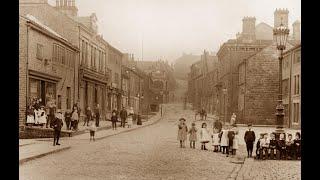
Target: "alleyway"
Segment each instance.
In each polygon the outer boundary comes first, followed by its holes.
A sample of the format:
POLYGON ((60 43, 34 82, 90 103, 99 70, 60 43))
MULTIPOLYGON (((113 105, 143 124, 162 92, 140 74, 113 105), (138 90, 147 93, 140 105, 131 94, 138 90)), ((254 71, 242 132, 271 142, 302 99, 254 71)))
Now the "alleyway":
MULTIPOLYGON (((231 177, 235 178, 239 170, 243 175, 242 165, 231 163, 230 159, 219 153, 214 153, 211 151, 200 151, 200 146, 198 142, 196 149, 187 148, 183 149, 179 148, 176 138, 178 118, 185 117, 189 127, 194 118, 193 110, 182 110, 182 104, 169 104, 164 107, 164 118, 157 123, 153 125, 107 138, 92 143, 79 139, 79 144, 71 149, 66 151, 51 155, 25 163, 20 166, 20 178, 25 180, 50 179, 107 179, 202 179, 227 179, 231 177)), ((296 161, 290 162, 290 169, 284 168, 285 176, 281 175, 282 162, 276 161, 267 164, 262 173, 249 172, 259 179, 271 179, 268 175, 268 166, 277 166, 279 174, 272 178, 299 179, 300 173, 300 162, 296 161)), ((252 162, 246 165, 246 172, 249 170, 258 172, 261 170, 253 167, 262 162, 252 162)), ((240 146, 240 150, 239 155, 244 154, 244 147, 240 146)), ((201 122, 197 121, 197 127, 199 128, 201 122)), ((288 161, 286 161, 286 165, 288 168, 288 161)), ((210 150, 213 147, 208 146, 210 150)))

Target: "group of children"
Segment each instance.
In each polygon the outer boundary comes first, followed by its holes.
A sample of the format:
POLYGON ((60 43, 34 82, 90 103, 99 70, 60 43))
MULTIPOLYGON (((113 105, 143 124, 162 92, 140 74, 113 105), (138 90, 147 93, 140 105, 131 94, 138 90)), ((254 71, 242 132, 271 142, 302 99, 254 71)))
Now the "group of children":
MULTIPOLYGON (((214 148, 213 152, 222 152, 223 154, 227 154, 227 158, 228 157, 230 153, 232 155, 236 155, 236 152, 239 147, 239 144, 238 131, 235 126, 231 128, 230 126, 225 126, 223 130, 219 129, 213 128, 213 131, 211 132, 207 129, 207 125, 206 123, 202 123, 201 128, 199 133, 200 137, 199 142, 200 140, 201 146, 201 150, 209 150, 206 148, 206 144, 210 142, 210 139, 212 141, 212 145, 214 148)), ((185 142, 187 139, 187 134, 189 134, 190 148, 196 149, 195 148, 195 144, 197 141, 197 133, 198 131, 196 127, 195 123, 192 123, 192 126, 189 131, 188 128, 186 124, 185 123, 186 120, 182 117, 178 126, 178 139, 180 142, 180 146, 181 148, 185 148, 185 142)))
POLYGON ((268 133, 261 133, 256 145, 256 159, 279 159, 284 160, 301 159, 301 134, 298 132, 296 132, 295 137, 295 139, 293 139, 292 134, 287 134, 287 139, 285 138, 286 134, 285 133, 281 133, 279 134, 279 138, 276 139, 276 137, 275 133, 270 133, 270 138, 268 138, 268 133))
MULTIPOLYGON (((267 133, 262 133, 257 141, 256 146, 256 159, 301 159, 301 135, 298 131, 295 135, 295 139, 292 138, 292 134, 288 134, 286 139, 284 133, 280 134, 276 140, 276 134, 271 133, 269 139, 267 133)), ((212 140, 213 152, 222 152, 222 154, 230 155, 232 156, 236 155, 237 150, 239 147, 239 138, 237 126, 234 124, 231 126, 225 126, 221 129, 213 128, 213 131, 211 133, 207 128, 207 124, 202 122, 201 128, 199 134, 200 136, 201 150, 208 150, 205 145, 212 140)), ((178 126, 178 139, 180 142, 180 147, 185 149, 185 141, 187 140, 187 136, 189 133, 190 148, 195 149, 195 145, 197 141, 197 135, 198 131, 194 122, 191 127, 189 131, 184 118, 180 118, 178 126)), ((252 156, 253 147, 256 140, 255 133, 251 129, 253 124, 249 124, 248 129, 245 133, 244 138, 246 145, 248 154, 248 158, 252 156)))

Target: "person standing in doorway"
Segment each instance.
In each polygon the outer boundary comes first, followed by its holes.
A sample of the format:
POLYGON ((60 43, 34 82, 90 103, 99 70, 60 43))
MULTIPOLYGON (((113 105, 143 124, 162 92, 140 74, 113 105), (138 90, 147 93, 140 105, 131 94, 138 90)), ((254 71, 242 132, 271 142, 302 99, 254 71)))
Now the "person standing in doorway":
POLYGON ((95 124, 96 122, 96 127, 99 127, 99 123, 100 119, 101 109, 99 105, 100 104, 97 104, 95 110, 95 116, 96 120, 95 124))
POLYGON ((127 110, 125 108, 124 106, 120 112, 121 126, 121 127, 125 128, 125 125, 127 117, 127 110))
POLYGON ((58 109, 56 115, 55 114, 55 118, 52 123, 52 124, 54 131, 54 139, 53 146, 57 145, 61 145, 59 143, 60 134, 61 132, 61 128, 63 127, 63 115, 60 109, 58 109))
POLYGON ((252 124, 248 124, 248 129, 245 133, 244 138, 246 145, 248 155, 248 159, 250 157, 252 157, 253 145, 255 141, 256 137, 255 138, 255 133, 252 129, 252 124))

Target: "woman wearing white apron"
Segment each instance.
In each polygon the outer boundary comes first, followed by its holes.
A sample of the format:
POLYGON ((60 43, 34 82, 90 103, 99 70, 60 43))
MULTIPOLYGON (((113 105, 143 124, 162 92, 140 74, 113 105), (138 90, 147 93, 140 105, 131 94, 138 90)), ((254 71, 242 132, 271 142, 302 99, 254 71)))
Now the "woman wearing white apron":
POLYGON ((47 116, 45 110, 44 111, 44 106, 41 106, 39 112, 39 116, 40 114, 38 121, 39 119, 39 123, 43 128, 44 124, 46 124, 47 120, 47 116))
POLYGON ((134 114, 133 107, 130 107, 128 115, 127 122, 128 128, 130 128, 133 124, 133 116, 134 114))

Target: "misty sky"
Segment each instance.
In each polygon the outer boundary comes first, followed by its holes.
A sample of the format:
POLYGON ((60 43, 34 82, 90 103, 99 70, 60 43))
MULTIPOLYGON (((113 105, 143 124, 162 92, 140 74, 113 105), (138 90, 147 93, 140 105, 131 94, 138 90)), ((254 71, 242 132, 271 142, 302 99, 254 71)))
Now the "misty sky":
MULTIPOLYGON (((120 50, 125 53, 133 53, 136 59, 141 59, 142 51, 142 38, 143 40, 143 60, 150 60, 165 59, 171 62, 178 58, 183 53, 201 54, 204 49, 210 51, 217 52, 220 46, 224 42, 231 38, 235 38, 235 34, 242 31, 242 18, 245 16, 256 16, 256 24, 263 22, 273 26, 273 14, 276 8, 287 8, 289 11, 289 27, 291 28, 293 22, 298 19, 301 20, 301 4, 300 0, 76 0, 76 4, 79 10, 78 15, 83 16, 87 16, 94 12, 96 13, 98 20, 98 30, 109 43, 120 50)), ((50 4, 54 4, 54 0, 49 0, 50 4)))

